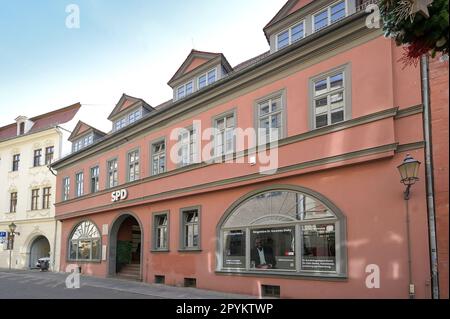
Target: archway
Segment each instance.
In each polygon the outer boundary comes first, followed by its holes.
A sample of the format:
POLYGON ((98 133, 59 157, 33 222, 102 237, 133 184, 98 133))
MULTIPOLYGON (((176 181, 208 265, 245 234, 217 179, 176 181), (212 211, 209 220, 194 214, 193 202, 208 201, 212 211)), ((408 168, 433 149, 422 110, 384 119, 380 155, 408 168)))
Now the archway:
POLYGON ((109 249, 109 275, 130 280, 142 280, 142 271, 143 249, 142 250, 143 237, 142 226, 138 218, 130 214, 124 214, 117 218, 111 227, 109 249))
POLYGON ((45 257, 50 257, 50 244, 48 240, 45 236, 40 235, 33 240, 30 247, 29 262, 29 268, 37 268, 36 265, 39 259, 45 257))

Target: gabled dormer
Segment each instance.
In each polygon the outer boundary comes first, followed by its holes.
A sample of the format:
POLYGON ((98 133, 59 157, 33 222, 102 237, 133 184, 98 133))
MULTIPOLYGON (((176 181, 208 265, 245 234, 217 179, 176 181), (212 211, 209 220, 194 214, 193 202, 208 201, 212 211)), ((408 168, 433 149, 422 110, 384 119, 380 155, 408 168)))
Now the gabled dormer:
POLYGON ((339 0, 335 1, 325 0, 289 0, 268 24, 264 27, 264 32, 269 43, 271 53, 281 50, 315 33, 317 33, 338 22, 355 13, 357 8, 361 8, 370 1, 368 0, 339 0))
POLYGON ((92 144, 96 141, 104 137, 107 134, 81 121, 79 121, 71 134, 68 139, 72 144, 72 152, 76 152, 92 144))
POLYGON ((113 124, 112 132, 114 132, 119 130, 139 120, 149 113, 155 109, 147 103, 142 99, 123 94, 116 106, 108 118, 113 124))
POLYGON ((186 97, 197 91, 201 90, 208 86, 225 77, 233 69, 223 54, 219 53, 215 53, 192 50, 188 56, 172 78, 167 84, 173 88, 173 98, 175 102, 186 97))
POLYGON ((28 133, 30 131, 34 124, 34 122, 30 120, 25 116, 20 116, 15 119, 15 120, 17 124, 17 136, 23 135, 28 133))

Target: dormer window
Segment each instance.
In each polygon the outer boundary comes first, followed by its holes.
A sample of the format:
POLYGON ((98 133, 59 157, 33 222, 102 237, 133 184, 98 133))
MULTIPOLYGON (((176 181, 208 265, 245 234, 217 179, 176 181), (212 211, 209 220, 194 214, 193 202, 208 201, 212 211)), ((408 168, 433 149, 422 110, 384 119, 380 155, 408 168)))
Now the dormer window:
POLYGON ((193 81, 190 81, 179 87, 178 86, 177 93, 177 100, 181 99, 193 93, 194 90, 193 85, 193 81))
POLYGON ((23 135, 25 132, 25 122, 21 122, 19 125, 19 135, 23 135))
POLYGON ((73 143, 73 151, 76 152, 92 144, 94 139, 93 134, 90 134, 86 136, 76 140, 73 143))
POLYGON ((137 121, 142 118, 142 113, 141 109, 139 109, 129 114, 128 119, 128 123, 131 124, 137 121))
POLYGON ((283 31, 278 34, 276 39, 277 46, 277 50, 283 49, 283 48, 288 46, 305 37, 305 22, 303 21, 301 22, 296 24, 286 30, 283 31))
POLYGON ((348 15, 348 7, 345 0, 335 3, 323 9, 317 13, 313 15, 312 23, 313 33, 320 30, 344 18, 348 15))
POLYGON ((217 69, 213 69, 202 75, 198 77, 198 88, 201 89, 215 82, 217 78, 217 69))

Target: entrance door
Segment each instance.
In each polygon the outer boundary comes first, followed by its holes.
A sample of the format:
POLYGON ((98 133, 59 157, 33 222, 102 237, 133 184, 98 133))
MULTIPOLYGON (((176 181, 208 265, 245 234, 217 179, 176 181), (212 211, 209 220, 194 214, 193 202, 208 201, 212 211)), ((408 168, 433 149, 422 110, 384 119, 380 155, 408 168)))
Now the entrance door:
POLYGON ((110 238, 109 271, 110 275, 120 277, 124 279, 135 280, 141 280, 142 238, 142 232, 139 222, 132 215, 124 215, 117 219, 111 230, 110 238))
POLYGON ((35 239, 31 245, 30 252, 29 267, 32 268, 37 268, 36 266, 38 259, 45 257, 50 257, 50 246, 49 242, 45 236, 40 236, 35 239))

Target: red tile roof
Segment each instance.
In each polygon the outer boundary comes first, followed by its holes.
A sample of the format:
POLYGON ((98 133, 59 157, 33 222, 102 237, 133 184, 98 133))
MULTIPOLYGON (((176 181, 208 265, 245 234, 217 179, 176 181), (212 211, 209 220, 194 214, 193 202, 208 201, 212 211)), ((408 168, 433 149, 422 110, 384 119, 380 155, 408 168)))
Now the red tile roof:
MULTIPOLYGON (((75 116, 81 107, 81 103, 77 103, 70 106, 37 116, 29 119, 30 121, 35 122, 31 129, 26 135, 32 134, 47 129, 66 123, 72 120, 75 116)), ((0 128, 0 141, 8 140, 17 136, 17 124, 13 123, 6 126, 0 128)))

